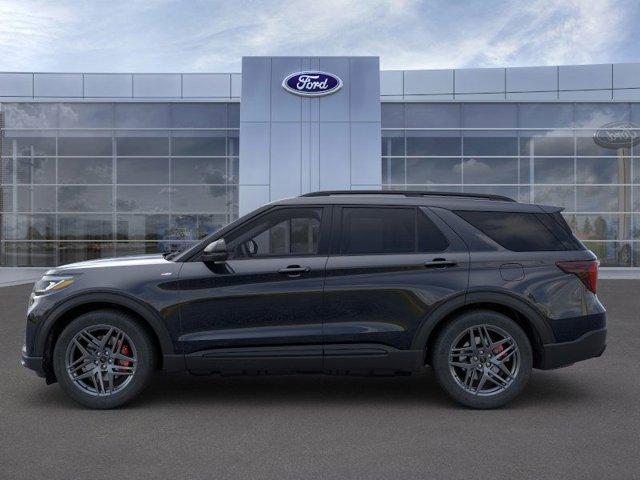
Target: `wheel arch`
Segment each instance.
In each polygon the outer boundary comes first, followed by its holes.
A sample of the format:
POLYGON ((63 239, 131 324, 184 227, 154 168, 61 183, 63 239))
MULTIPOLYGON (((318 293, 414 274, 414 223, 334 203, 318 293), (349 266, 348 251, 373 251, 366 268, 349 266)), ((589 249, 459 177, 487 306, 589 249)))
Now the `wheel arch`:
POLYGON ((433 343, 442 329, 454 318, 464 312, 481 309, 494 311, 502 314, 514 320, 525 332, 532 346, 534 367, 538 367, 542 362, 543 349, 542 344, 553 342, 553 333, 540 312, 526 301, 509 293, 492 291, 476 291, 468 293, 464 298, 458 297, 451 300, 436 308, 424 321, 413 340, 412 348, 426 350, 426 361, 429 362, 429 353, 433 343))
POLYGON ((50 313, 41 328, 37 338, 36 351, 42 352, 43 364, 48 384, 55 381, 52 365, 53 349, 58 338, 64 328, 76 318, 85 313, 98 310, 115 310, 126 313, 136 319, 142 328, 146 330, 156 347, 158 367, 165 368, 164 359, 173 357, 174 351, 174 346, 168 331, 158 314, 149 307, 136 300, 119 293, 107 292, 94 292, 78 295, 69 299, 58 306, 50 313))

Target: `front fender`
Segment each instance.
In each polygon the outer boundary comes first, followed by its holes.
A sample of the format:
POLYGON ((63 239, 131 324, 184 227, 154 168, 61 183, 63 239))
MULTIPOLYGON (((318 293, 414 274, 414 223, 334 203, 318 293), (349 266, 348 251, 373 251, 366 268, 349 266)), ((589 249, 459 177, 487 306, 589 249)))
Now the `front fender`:
POLYGON ((44 354, 48 337, 57 322, 67 313, 73 309, 88 304, 109 304, 131 310, 144 319, 155 333, 159 341, 162 356, 176 353, 173 342, 166 325, 161 316, 157 311, 143 301, 117 290, 93 290, 80 292, 66 299, 52 309, 42 321, 35 340, 34 355, 40 356, 44 354))

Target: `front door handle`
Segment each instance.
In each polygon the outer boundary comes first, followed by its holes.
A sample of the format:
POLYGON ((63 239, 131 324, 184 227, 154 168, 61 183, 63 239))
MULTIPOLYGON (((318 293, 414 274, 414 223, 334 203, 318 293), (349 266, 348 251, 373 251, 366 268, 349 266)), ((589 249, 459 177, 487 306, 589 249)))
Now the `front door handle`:
POLYGON ((307 266, 291 265, 279 270, 278 269, 278 273, 292 277, 298 277, 305 273, 308 273, 311 269, 307 266))
POLYGON ((452 261, 447 261, 446 259, 442 258, 436 258, 431 261, 425 263, 424 266, 425 268, 442 269, 454 266, 456 265, 456 262, 452 261))

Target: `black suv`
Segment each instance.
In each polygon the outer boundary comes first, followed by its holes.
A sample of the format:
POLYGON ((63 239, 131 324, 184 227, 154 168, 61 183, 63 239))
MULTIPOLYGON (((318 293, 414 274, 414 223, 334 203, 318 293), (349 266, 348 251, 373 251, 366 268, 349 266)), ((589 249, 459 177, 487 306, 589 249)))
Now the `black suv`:
POLYGON ((444 391, 460 404, 481 409, 501 406, 522 392, 533 368, 552 369, 602 354, 605 348, 605 310, 596 295, 598 260, 575 238, 557 207, 517 203, 508 197, 437 192, 337 191, 315 193, 271 203, 237 220, 188 249, 179 253, 87 261, 50 269, 36 285, 30 298, 22 362, 52 383, 58 381, 65 392, 83 405, 95 408, 118 407, 139 394, 155 370, 229 374, 331 373, 338 374, 408 374, 430 365, 444 391))

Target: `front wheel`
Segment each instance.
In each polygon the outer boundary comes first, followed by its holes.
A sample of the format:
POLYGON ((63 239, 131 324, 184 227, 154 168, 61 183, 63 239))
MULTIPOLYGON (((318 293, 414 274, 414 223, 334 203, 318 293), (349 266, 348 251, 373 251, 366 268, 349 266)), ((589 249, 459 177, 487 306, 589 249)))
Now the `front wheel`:
POLYGON ((532 367, 532 350, 527 336, 520 326, 508 317, 494 311, 476 310, 461 314, 443 328, 436 340, 431 355, 433 368, 438 382, 449 396, 461 404, 472 408, 487 409, 502 406, 521 393, 529 379, 532 367))
POLYGON ((154 346, 149 336, 134 318, 124 313, 113 310, 100 310, 84 314, 72 321, 62 332, 55 345, 53 357, 53 365, 58 382, 65 393, 79 403, 90 408, 103 409, 116 408, 126 403, 139 394, 149 381, 155 368, 155 355, 154 346))

